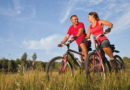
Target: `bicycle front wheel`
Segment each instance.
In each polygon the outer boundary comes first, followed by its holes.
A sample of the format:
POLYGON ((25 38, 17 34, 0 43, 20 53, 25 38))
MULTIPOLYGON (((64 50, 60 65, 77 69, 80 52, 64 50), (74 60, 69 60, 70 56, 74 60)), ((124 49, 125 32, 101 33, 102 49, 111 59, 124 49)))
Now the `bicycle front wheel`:
POLYGON ((87 79, 89 79, 93 81, 94 79, 96 81, 102 79, 102 77, 105 77, 105 67, 103 63, 101 65, 99 61, 100 61, 99 56, 97 53, 93 52, 89 54, 88 54, 87 58, 85 62, 85 71, 87 79))
POLYGON ((73 68, 70 62, 68 61, 67 61, 65 66, 65 61, 64 57, 58 56, 59 57, 55 57, 49 61, 47 68, 48 80, 50 80, 52 78, 58 77, 57 76, 67 72, 71 74, 73 77, 73 68))
POLYGON ((123 61, 121 57, 117 55, 115 55, 114 58, 118 64, 118 70, 123 70, 124 74, 125 72, 125 66, 123 61))

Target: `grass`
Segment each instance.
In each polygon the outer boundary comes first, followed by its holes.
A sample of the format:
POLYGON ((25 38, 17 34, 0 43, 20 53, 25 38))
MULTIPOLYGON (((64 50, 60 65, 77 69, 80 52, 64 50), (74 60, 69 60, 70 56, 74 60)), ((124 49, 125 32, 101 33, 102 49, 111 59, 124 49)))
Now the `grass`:
POLYGON ((104 79, 100 80, 102 79, 95 80, 94 78, 93 81, 90 82, 90 81, 86 79, 86 76, 84 72, 83 72, 80 74, 78 70, 76 71, 74 71, 74 76, 72 77, 69 72, 66 73, 59 76, 60 75, 53 76, 49 82, 47 79, 47 74, 45 72, 41 72, 36 70, 31 72, 27 72, 24 74, 16 73, 18 74, 6 73, 8 74, 0 73, 0 90, 130 90, 130 71, 128 62, 125 62, 125 65, 127 65, 126 72, 126 74, 125 74, 122 72, 115 74, 114 72, 110 73, 107 73, 107 77, 104 81, 104 79))
POLYGON ((14 74, 9 73, 5 75, 6 74, 1 73, 0 76, 0 90, 124 90, 130 90, 130 79, 129 74, 130 76, 130 70, 127 70, 127 72, 125 76, 122 72, 120 73, 115 75, 115 73, 108 74, 106 79, 104 80, 105 79, 100 80, 100 79, 97 81, 93 80, 91 83, 89 80, 88 82, 84 73, 80 74, 76 71, 73 73, 75 73, 74 77, 71 77, 71 75, 69 73, 63 74, 59 76, 56 76, 50 79, 52 80, 48 81, 46 78, 46 73, 44 72, 35 71, 31 72, 26 72, 24 75, 14 74))

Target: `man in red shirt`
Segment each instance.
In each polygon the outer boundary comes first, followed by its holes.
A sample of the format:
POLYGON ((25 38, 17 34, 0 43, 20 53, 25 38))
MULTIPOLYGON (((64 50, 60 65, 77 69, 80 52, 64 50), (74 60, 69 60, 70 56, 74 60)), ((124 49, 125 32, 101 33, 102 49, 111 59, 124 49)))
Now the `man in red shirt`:
POLYGON ((66 42, 72 34, 73 36, 71 39, 71 40, 75 40, 74 36, 75 37, 76 37, 76 42, 78 46, 79 50, 79 52, 80 52, 85 56, 84 59, 86 59, 87 55, 87 47, 85 47, 89 45, 88 44, 87 42, 83 43, 81 43, 81 42, 86 35, 85 32, 85 28, 83 23, 78 21, 78 17, 76 15, 72 15, 70 18, 71 21, 73 25, 71 26, 70 27, 67 33, 67 35, 66 35, 61 43, 62 44, 66 42))

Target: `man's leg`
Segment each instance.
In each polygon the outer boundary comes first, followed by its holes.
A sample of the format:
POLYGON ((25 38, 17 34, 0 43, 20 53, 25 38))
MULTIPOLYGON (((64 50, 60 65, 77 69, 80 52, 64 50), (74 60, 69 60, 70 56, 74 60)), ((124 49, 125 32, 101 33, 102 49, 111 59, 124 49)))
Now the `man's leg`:
POLYGON ((82 59, 86 60, 88 53, 88 51, 85 43, 81 43, 80 46, 82 50, 82 54, 84 55, 84 58, 82 59))

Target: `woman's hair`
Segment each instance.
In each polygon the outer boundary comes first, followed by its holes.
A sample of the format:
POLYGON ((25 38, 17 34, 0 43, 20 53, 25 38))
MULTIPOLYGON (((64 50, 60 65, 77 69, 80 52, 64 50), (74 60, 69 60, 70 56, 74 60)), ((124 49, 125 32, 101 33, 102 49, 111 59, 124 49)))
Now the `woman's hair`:
POLYGON ((97 21, 98 19, 99 21, 99 17, 97 13, 95 12, 90 12, 89 15, 93 15, 97 21))

